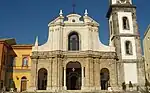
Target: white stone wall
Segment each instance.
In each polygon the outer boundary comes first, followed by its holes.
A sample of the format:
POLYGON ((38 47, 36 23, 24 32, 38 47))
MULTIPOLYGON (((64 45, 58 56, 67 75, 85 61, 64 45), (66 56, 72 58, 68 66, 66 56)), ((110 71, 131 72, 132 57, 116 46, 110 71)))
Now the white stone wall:
MULTIPOLYGON (((121 37, 121 47, 122 59, 137 59, 136 55, 136 51, 135 38, 133 37, 121 37), (125 47, 125 43, 126 41, 130 41, 132 44, 132 49, 133 55, 127 55, 126 52, 125 47)), ((134 34, 133 28, 132 13, 130 12, 118 12, 118 16, 119 26, 119 33, 121 34, 125 34, 129 35, 130 33, 130 35, 134 34), (123 29, 123 20, 122 19, 123 17, 127 17, 129 22, 129 29, 123 29)))
POLYGON ((48 39, 46 43, 42 45, 37 48, 34 46, 32 50, 33 51, 53 51, 57 50, 68 51, 68 35, 73 31, 77 32, 79 35, 79 51, 84 51, 89 50, 98 51, 115 52, 115 48, 110 46, 103 45, 100 41, 99 39, 98 28, 99 24, 87 15, 83 17, 85 19, 82 21, 80 20, 81 16, 77 14, 71 14, 67 16, 68 20, 64 21, 62 21, 62 18, 64 17, 60 17, 60 16, 53 21, 49 23, 49 35, 48 39), (63 25, 63 26, 61 25, 62 23, 63 25), (72 21, 74 20, 75 22, 72 21))
MULTIPOLYGON (((121 1, 119 0, 111 0, 111 4, 114 5, 112 4, 117 4, 118 1, 121 1)), ((132 0, 130 0, 129 1, 132 5, 132 0)))
POLYGON ((115 4, 117 3, 117 0, 111 0, 112 2, 110 3, 115 4))
POLYGON ((133 84, 138 83, 137 78, 138 74, 137 76, 137 64, 135 63, 124 63, 124 67, 125 79, 125 83, 128 84, 129 84, 129 82, 130 80, 133 84))
MULTIPOLYGON (((131 12, 118 12, 118 16, 119 32, 120 35, 124 35, 120 37, 121 41, 120 39, 121 47, 121 52, 122 58, 123 60, 127 60, 124 64, 124 79, 126 84, 129 84, 129 80, 130 81, 134 84, 138 83, 137 79, 138 77, 137 70, 138 72, 137 67, 137 63, 128 63, 129 60, 137 59, 136 48, 135 37, 132 37, 132 35, 134 35, 133 23, 132 14, 131 12), (125 43, 126 41, 130 41, 132 45, 132 53, 131 55, 127 54, 126 53, 126 47, 125 43), (129 29, 123 29, 123 17, 127 17, 129 22, 129 29)), ((130 62, 132 62, 131 60, 130 62)))
POLYGON ((133 34, 134 33, 133 30, 133 24, 132 13, 130 12, 118 12, 119 28, 119 30, 121 34, 133 34), (129 27, 130 29, 129 30, 123 29, 123 23, 122 19, 123 17, 127 17, 129 21, 129 27))
POLYGON ((136 52, 135 38, 133 37, 121 37, 121 42, 120 40, 121 44, 121 47, 122 59, 137 59, 136 52), (126 54, 125 43, 126 41, 130 41, 132 44, 132 55, 128 55, 126 54))

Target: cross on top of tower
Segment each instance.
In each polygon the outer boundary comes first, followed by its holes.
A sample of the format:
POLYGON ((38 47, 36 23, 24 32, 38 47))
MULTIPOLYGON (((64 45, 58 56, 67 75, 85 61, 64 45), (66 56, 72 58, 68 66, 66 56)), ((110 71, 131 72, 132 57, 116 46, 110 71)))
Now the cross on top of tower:
POLYGON ((74 0, 72 2, 72 8, 73 8, 72 12, 75 13, 75 9, 76 5, 74 0))

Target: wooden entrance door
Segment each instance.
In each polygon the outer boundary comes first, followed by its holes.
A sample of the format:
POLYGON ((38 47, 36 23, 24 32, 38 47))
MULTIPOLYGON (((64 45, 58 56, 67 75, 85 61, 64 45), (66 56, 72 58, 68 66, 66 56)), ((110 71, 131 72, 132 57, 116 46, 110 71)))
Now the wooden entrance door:
POLYGON ((21 80, 21 92, 26 90, 27 88, 27 81, 26 77, 22 77, 21 80))

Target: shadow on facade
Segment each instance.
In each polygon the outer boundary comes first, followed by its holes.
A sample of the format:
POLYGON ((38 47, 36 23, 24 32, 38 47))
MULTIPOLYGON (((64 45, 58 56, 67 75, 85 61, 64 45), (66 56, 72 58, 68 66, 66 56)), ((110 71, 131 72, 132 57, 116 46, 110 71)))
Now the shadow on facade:
POLYGON ((4 80, 1 80, 0 84, 1 88, 0 86, 1 90, 2 91, 8 91, 15 90, 16 92, 16 87, 15 83, 13 79, 13 74, 14 70, 13 72, 13 66, 14 60, 17 55, 16 54, 13 50, 11 46, 10 45, 7 51, 7 52, 6 56, 4 53, 5 56, 4 57, 5 64, 4 69, 5 69, 2 75, 4 76, 4 80))

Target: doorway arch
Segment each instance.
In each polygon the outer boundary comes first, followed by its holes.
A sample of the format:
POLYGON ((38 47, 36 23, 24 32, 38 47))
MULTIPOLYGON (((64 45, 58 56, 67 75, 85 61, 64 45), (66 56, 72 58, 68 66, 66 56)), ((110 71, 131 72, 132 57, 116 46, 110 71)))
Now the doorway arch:
POLYGON ((78 62, 69 62, 66 66, 66 76, 67 74, 66 80, 67 86, 67 90, 80 90, 81 88, 81 76, 82 78, 81 73, 81 64, 78 62))
POLYGON ((21 79, 21 92, 26 90, 27 88, 27 79, 24 75, 21 79))
POLYGON ((41 68, 38 72, 38 90, 46 90, 47 86, 47 70, 45 68, 41 68))
POLYGON ((100 78, 101 86, 101 90, 107 90, 108 88, 110 75, 109 77, 109 70, 106 68, 102 68, 100 72, 100 78))

